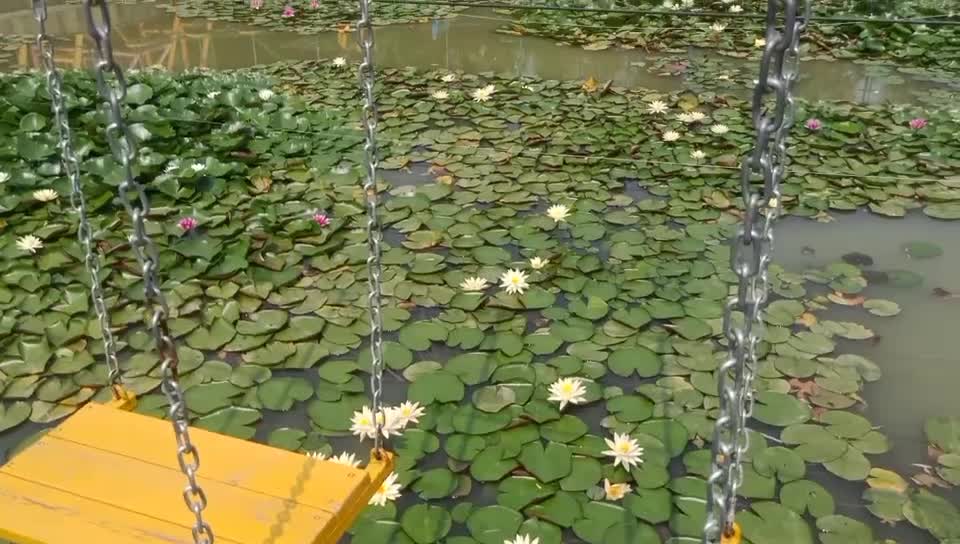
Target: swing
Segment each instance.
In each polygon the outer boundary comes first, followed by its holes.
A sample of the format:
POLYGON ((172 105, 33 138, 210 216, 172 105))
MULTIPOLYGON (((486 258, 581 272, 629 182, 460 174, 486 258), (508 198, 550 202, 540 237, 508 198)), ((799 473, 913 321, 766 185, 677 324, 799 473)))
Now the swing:
MULTIPOLYGON (((114 400, 106 405, 90 404, 0 468, 0 537, 22 544, 62 544, 91 541, 109 544, 214 543, 213 526, 221 543, 334 543, 346 531, 393 468, 393 455, 382 448, 379 431, 367 469, 351 468, 190 427, 178 378, 175 346, 166 326, 167 311, 157 276, 157 253, 143 226, 149 207, 143 188, 133 177, 130 165, 136 153, 120 111, 126 83, 112 56, 106 0, 83 0, 91 35, 97 46, 97 86, 109 108, 108 140, 126 175, 119 194, 135 225, 130 241, 143 270, 146 299, 153 313, 151 327, 162 362, 163 392, 167 395, 177 443, 177 462, 164 453, 164 421, 131 412, 137 401, 123 386, 99 281, 99 271, 79 180, 78 163, 72 151, 60 81, 45 28, 46 0, 32 0, 40 29, 37 41, 46 68, 53 110, 58 123, 64 168, 72 184, 72 200, 80 218, 79 238, 85 249, 94 306, 103 331, 105 357, 114 400), (198 475, 200 448, 213 461, 198 475), (92 6, 100 7, 102 23, 94 22, 92 6), (178 471, 187 477, 188 485, 180 488, 178 471), (208 495, 217 507, 205 514, 208 495), (178 491, 188 509, 179 504, 178 491)), ((752 105, 757 144, 742 166, 742 188, 746 211, 731 252, 739 286, 724 315, 724 329, 731 355, 719 368, 719 414, 716 422, 703 543, 741 544, 743 531, 735 521, 737 490, 742 482, 742 460, 747 447, 746 423, 752 412, 752 381, 756 371, 762 311, 767 299, 767 267, 771 259, 772 227, 780 208, 780 187, 786 160, 786 137, 792 124, 792 86, 796 83, 799 39, 809 17, 809 3, 799 10, 799 0, 768 0, 765 49, 752 105), (775 92, 777 104, 770 113, 764 106, 764 97, 775 92), (754 190, 751 183, 755 174, 763 177, 763 192, 754 190), (783 31, 776 30, 778 12, 783 9, 783 31), (734 311, 745 314, 742 325, 731 319, 734 311)), ((380 311, 380 230, 375 179, 377 165, 376 126, 372 59, 373 37, 368 0, 360 0, 361 19, 357 27, 364 59, 360 67, 367 163, 364 187, 368 216, 373 411, 381 411, 382 331, 380 311)))
MULTIPOLYGON (((80 218, 79 238, 85 251, 93 302, 103 333, 104 349, 113 401, 106 404, 90 403, 0 468, 0 538, 20 544, 73 544, 81 541, 108 544, 214 543, 214 526, 217 542, 233 544, 333 544, 353 523, 393 469, 393 454, 383 448, 378 431, 367 468, 355 468, 187 426, 187 410, 178 377, 176 347, 166 325, 167 309, 157 276, 158 254, 144 227, 150 209, 143 186, 133 177, 131 165, 137 154, 121 112, 126 82, 112 55, 107 0, 83 0, 89 31, 96 45, 98 87, 107 107, 109 121, 106 131, 110 146, 125 175, 118 193, 135 226, 130 241, 142 268, 146 299, 152 315, 150 325, 161 360, 163 393, 167 396, 176 439, 176 458, 169 453, 169 422, 133 412, 137 399, 122 384, 99 277, 99 270, 79 178, 79 164, 73 152, 61 86, 61 75, 54 64, 52 45, 46 33, 46 0, 32 0, 40 30, 36 41, 45 65, 53 112, 59 128, 62 160, 71 185, 71 200, 80 218), (204 470, 200 473, 199 450, 204 451, 204 470), (93 7, 99 7, 101 23, 94 20, 93 7), (214 507, 206 510, 208 498, 214 507)), ((380 228, 374 184, 376 157, 372 56, 372 29, 367 0, 361 0, 362 18, 358 26, 364 51, 361 73, 365 94, 364 118, 367 129, 367 190, 368 226, 371 254, 369 258, 372 368, 371 385, 374 414, 381 411, 382 340, 379 273, 380 228)))

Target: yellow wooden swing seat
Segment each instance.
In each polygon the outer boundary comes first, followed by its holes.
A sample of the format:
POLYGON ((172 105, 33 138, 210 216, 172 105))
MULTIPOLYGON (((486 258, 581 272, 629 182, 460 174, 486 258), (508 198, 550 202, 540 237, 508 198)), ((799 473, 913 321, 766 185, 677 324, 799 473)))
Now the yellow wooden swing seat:
MULTIPOLYGON (((117 408, 131 403, 117 400, 112 406, 90 403, 0 468, 0 537, 21 544, 192 544, 193 515, 184 505, 183 492, 186 482, 176 459, 171 422, 117 408)), ((202 455, 198 479, 210 502, 203 515, 214 529, 217 544, 333 544, 343 535, 393 469, 393 456, 387 451, 363 470, 195 428, 190 429, 191 439, 202 455)))

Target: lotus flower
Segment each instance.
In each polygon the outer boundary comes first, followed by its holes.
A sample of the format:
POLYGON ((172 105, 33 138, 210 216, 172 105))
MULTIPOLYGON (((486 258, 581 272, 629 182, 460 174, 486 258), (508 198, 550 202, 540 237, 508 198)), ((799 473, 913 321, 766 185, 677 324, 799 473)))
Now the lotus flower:
POLYGON ((182 218, 178 221, 178 225, 182 230, 186 232, 190 231, 194 229, 198 226, 198 221, 193 217, 188 216, 182 218))
POLYGON ((331 221, 328 215, 322 212, 318 212, 313 215, 313 220, 321 227, 328 227, 331 221))

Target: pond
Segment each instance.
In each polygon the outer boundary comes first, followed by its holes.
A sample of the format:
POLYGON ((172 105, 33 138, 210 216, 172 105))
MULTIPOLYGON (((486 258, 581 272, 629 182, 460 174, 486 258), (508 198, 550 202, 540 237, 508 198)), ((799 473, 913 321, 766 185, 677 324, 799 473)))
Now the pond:
MULTIPOLYGON (((377 64, 389 67, 438 67, 470 73, 492 72, 562 80, 611 80, 617 85, 670 91, 684 88, 683 76, 658 75, 664 71, 650 69, 662 56, 637 50, 609 49, 596 52, 558 44, 545 38, 506 35, 495 32, 511 19, 492 10, 476 8, 461 13, 450 19, 436 19, 429 23, 392 25, 377 30, 377 64)), ((229 22, 180 17, 155 5, 118 5, 112 6, 119 37, 114 42, 118 60, 129 67, 144 67, 156 64, 171 70, 194 68, 232 69, 281 61, 343 57, 355 62, 360 57, 353 33, 329 32, 313 35, 267 30, 229 22)), ((901 74, 890 64, 815 60, 805 63, 797 93, 811 100, 844 100, 863 103, 910 102, 936 88, 955 88, 956 82, 932 82, 917 75, 901 74)), ((63 5, 51 10, 50 33, 58 38, 62 63, 79 69, 88 66, 92 52, 78 5, 63 5)), ((697 63, 710 62, 726 68, 729 76, 741 71, 754 78, 755 63, 722 57, 691 44, 685 57, 696 71, 697 63)), ((35 22, 29 9, 6 13, 0 21, 0 35, 33 34, 35 22)), ((33 48, 25 43, 8 62, 8 67, 38 67, 39 61, 33 48)), ((740 93, 748 93, 753 80, 735 86, 740 93)))
MULTIPOLYGON (((720 316, 732 282, 727 241, 740 214, 737 162, 753 142, 747 99, 755 63, 685 43, 666 52, 562 46, 552 39, 503 33, 511 14, 472 8, 430 21, 377 28, 383 221, 387 405, 416 400, 427 410, 392 443, 400 455, 401 498, 366 510, 352 541, 497 544, 528 532, 545 544, 618 542, 692 544, 702 524, 702 505, 716 397, 716 369, 725 352, 720 316), (643 465, 625 471, 603 453, 613 433, 630 433, 645 449, 643 465), (558 407, 550 388, 569 377, 585 388, 575 403, 558 407), (629 483, 633 491, 617 503, 603 481, 629 483), (512 276, 521 287, 516 295, 503 288, 512 276)), ((960 319, 960 114, 938 98, 956 90, 955 80, 917 76, 891 65, 818 59, 804 62, 799 119, 823 122, 795 127, 771 274, 772 286, 741 519, 752 544, 954 543, 960 536, 960 396, 960 337, 953 330, 960 319)), ((350 417, 365 404, 369 364, 361 148, 354 69, 360 57, 351 32, 298 33, 171 13, 157 2, 114 5, 117 57, 132 73, 127 112, 142 150, 137 173, 152 183, 151 232, 158 244, 192 415, 199 426, 297 451, 364 455, 367 447, 350 433, 350 417)), ((1 77, 0 138, 0 367, 4 394, 0 446, 4 460, 85 402, 105 399, 98 326, 91 325, 67 182, 60 171, 43 79, 19 72, 1 77)), ((159 416, 165 404, 142 318, 141 282, 123 233, 130 223, 112 197, 120 175, 102 135, 91 78, 72 73, 65 79, 117 337, 125 380, 141 397, 140 411, 159 416)), ((77 5, 50 8, 60 65, 84 69, 93 61, 77 5)), ((30 10, 0 6, 0 37, 27 35, 34 25, 30 10)), ((17 42, 0 59, 7 71, 39 66, 33 46, 17 42)))

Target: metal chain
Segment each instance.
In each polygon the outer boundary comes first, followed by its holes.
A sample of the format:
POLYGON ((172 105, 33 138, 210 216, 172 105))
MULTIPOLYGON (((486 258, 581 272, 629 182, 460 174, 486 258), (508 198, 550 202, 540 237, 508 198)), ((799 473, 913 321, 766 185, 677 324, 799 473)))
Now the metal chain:
POLYGON ((357 35, 363 58, 359 68, 359 80, 364 102, 362 112, 362 119, 365 136, 366 173, 363 189, 367 210, 368 259, 369 309, 371 325, 371 396, 376 432, 374 438, 374 451, 379 452, 382 446, 382 429, 385 419, 382 403, 383 339, 381 280, 381 246, 382 232, 378 210, 378 198, 376 180, 377 169, 379 164, 376 138, 377 120, 377 110, 374 92, 375 76, 373 61, 374 33, 371 17, 370 0, 360 0, 360 19, 357 26, 357 35))
POLYGON ((781 210, 781 181, 784 176, 787 157, 786 138, 793 123, 793 87, 798 77, 799 39, 810 16, 809 0, 767 0, 766 43, 761 62, 759 80, 753 95, 752 117, 756 132, 756 145, 743 164, 741 172, 741 189, 745 205, 743 222, 736 231, 731 250, 732 267, 739 280, 736 295, 727 302, 724 313, 724 333, 729 345, 730 355, 718 370, 719 411, 713 438, 712 466, 708 480, 707 511, 703 540, 704 544, 717 544, 723 535, 732 535, 738 490, 743 481, 742 463, 749 446, 747 423, 752 414, 754 404, 753 383, 757 368, 757 349, 763 333, 762 312, 769 296, 768 268, 773 252, 773 226, 781 210), (751 184, 755 176, 763 178, 763 192, 756 191, 751 184), (782 9, 784 22, 783 31, 777 29, 778 15, 782 9), (775 99, 771 112, 764 100, 772 95, 775 99), (743 314, 743 323, 734 322, 734 311, 743 314), (799 2, 804 2, 803 13, 798 13, 799 2))
POLYGON ((175 344, 167 326, 168 306, 161 290, 158 274, 159 252, 147 232, 145 221, 151 210, 145 187, 134 177, 133 166, 137 152, 135 141, 123 117, 122 105, 126 98, 127 84, 122 70, 114 59, 111 41, 111 23, 107 0, 82 0, 89 33, 94 42, 97 59, 95 66, 98 89, 105 102, 108 120, 106 136, 114 156, 122 168, 123 180, 119 187, 119 197, 133 224, 133 233, 128 240, 141 266, 144 284, 145 300, 151 314, 150 325, 161 361, 162 378, 161 387, 170 404, 169 413, 176 437, 178 463, 188 482, 183 492, 184 501, 194 515, 195 522, 192 528, 193 539, 196 544, 213 544, 214 535, 209 524, 204 521, 202 513, 207 504, 206 495, 197 481, 200 458, 197 450, 190 440, 186 405, 178 377, 178 357, 175 344), (93 10, 99 8, 99 21, 93 10))
POLYGON ((70 201, 79 218, 78 237, 84 252, 84 263, 90 279, 90 292, 93 305, 101 330, 105 361, 107 366, 109 383, 115 398, 120 398, 119 388, 121 381, 116 344, 110 325, 110 320, 104 297, 100 275, 101 269, 98 256, 93 249, 93 234, 86 211, 86 203, 80 179, 80 166, 73 147, 72 134, 62 84, 62 75, 55 63, 53 42, 47 33, 46 24, 48 12, 46 0, 33 0, 33 12, 39 28, 36 43, 45 69, 48 91, 51 101, 51 106, 57 126, 62 165, 71 185, 70 201))

